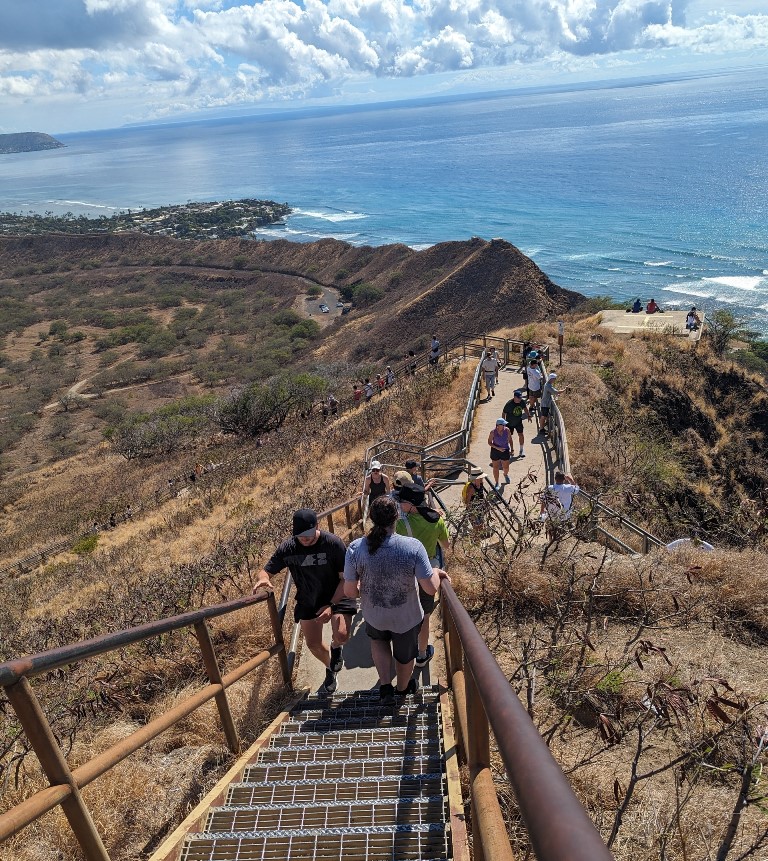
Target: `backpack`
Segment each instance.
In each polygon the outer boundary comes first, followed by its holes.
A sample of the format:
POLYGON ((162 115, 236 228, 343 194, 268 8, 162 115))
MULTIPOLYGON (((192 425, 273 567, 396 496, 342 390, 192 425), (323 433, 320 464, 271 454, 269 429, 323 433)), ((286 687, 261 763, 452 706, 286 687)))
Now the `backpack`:
POLYGON ((471 481, 467 481, 464 486, 462 490, 461 496, 462 502, 465 506, 469 503, 469 488, 472 483, 471 481))

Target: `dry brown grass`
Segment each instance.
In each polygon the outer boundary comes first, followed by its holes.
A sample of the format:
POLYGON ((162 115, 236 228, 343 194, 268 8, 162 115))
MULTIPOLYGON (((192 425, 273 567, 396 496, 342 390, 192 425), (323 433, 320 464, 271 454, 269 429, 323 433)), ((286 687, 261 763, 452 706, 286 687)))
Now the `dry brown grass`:
MULTIPOLYGON (((453 576, 457 592, 473 615, 524 704, 533 691, 533 719, 604 837, 608 838, 629 787, 640 731, 647 735, 636 763, 639 773, 660 770, 634 786, 611 850, 619 861, 706 861, 716 857, 740 792, 741 768, 757 750, 756 739, 768 723, 768 554, 755 551, 703 553, 690 549, 635 558, 606 554, 598 547, 568 540, 543 557, 541 547, 507 556, 488 550, 466 554, 463 576, 453 576), (741 706, 724 705, 725 721, 708 707, 716 695, 741 706)), ((768 828, 768 811, 755 802, 747 806, 727 859, 741 858, 768 828)), ((509 830, 517 852, 524 854, 528 846, 513 800, 509 798, 509 830)), ((764 795, 765 751, 758 760, 752 797, 764 795)), ((751 857, 766 858, 768 846, 764 841, 751 857)), ((504 788, 503 767, 498 760, 500 787, 504 788)))
MULTIPOLYGON (((173 501, 110 532, 90 558, 70 559, 0 587, 5 606, 0 625, 25 652, 35 643, 57 644, 126 624, 137 611, 152 616, 158 597, 174 581, 196 577, 202 571, 220 573, 201 594, 207 604, 251 590, 252 577, 287 531, 293 509, 308 504, 320 510, 360 492, 364 448, 384 434, 423 444, 460 426, 472 370, 462 368, 456 380, 444 377, 417 380, 414 388, 400 387, 330 424, 318 420, 287 428, 258 451, 259 458, 253 470, 231 476, 216 495, 173 501), (183 514, 195 510, 186 523, 183 514)), ((220 776, 228 760, 214 705, 208 704, 89 787, 84 794, 114 861, 141 858, 220 776)), ((132 687, 111 690, 118 707, 106 703, 92 720, 79 724, 68 760, 74 764, 84 761, 169 707, 199 684, 200 662, 191 636, 177 633, 160 652, 130 651, 127 657, 132 687)), ((229 690, 232 711, 245 743, 254 739, 284 703, 286 695, 274 660, 267 667, 229 690)), ((80 858, 64 818, 54 812, 0 848, 1 861, 34 861, 51 858, 80 858)), ((271 639, 262 605, 212 624, 223 673, 259 650, 271 639)), ((44 784, 32 756, 22 766, 20 789, 6 792, 1 802, 5 808, 44 784)), ((133 472, 134 464, 112 464, 110 457, 91 465, 88 481, 94 484, 118 471, 133 472)), ((85 690, 100 673, 114 671, 111 658, 90 661, 80 680, 85 690)), ((68 473, 63 466, 48 472, 48 491, 65 494, 68 473)), ((136 464, 135 474, 121 478, 127 484, 138 487, 140 480, 159 481, 145 465, 136 464)), ((47 709, 61 697, 61 690, 49 690, 39 679, 35 684, 47 709)))

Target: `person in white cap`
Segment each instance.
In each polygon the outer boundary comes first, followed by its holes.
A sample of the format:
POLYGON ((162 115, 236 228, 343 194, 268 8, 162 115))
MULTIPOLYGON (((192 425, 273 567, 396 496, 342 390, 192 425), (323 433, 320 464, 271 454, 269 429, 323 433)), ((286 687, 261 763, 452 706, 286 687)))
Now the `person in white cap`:
POLYGON ((555 388, 555 381, 557 378, 557 374, 553 372, 548 374, 547 380, 543 388, 541 402, 539 433, 547 433, 549 416, 554 400, 554 396, 562 394, 567 391, 567 386, 560 389, 555 388))
POLYGON ((390 493, 391 489, 391 485, 390 478, 383 472, 381 463, 375 459, 370 462, 370 468, 368 474, 365 479, 363 491, 363 498, 367 497, 369 509, 373 501, 380 496, 390 493))

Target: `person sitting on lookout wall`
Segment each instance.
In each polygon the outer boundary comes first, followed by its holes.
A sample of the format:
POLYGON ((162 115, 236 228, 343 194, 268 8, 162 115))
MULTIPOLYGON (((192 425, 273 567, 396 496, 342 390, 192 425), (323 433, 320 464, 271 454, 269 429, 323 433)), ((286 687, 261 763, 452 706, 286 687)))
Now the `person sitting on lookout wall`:
POLYGON ((642 302, 637 298, 636 298, 630 310, 632 314, 633 313, 640 313, 643 309, 642 302))
POLYGON ((646 307, 646 314, 652 314, 657 312, 661 310, 660 309, 656 302, 654 298, 651 298, 646 307))

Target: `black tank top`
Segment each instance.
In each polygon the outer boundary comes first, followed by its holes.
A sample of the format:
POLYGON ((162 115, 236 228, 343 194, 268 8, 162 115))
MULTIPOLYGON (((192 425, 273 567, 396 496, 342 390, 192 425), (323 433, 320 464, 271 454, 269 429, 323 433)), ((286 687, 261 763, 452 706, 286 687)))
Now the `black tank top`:
POLYGON ((385 482, 381 477, 379 482, 374 482, 372 477, 369 487, 369 504, 375 499, 386 494, 386 490, 385 482))

